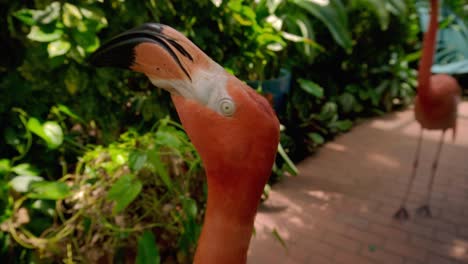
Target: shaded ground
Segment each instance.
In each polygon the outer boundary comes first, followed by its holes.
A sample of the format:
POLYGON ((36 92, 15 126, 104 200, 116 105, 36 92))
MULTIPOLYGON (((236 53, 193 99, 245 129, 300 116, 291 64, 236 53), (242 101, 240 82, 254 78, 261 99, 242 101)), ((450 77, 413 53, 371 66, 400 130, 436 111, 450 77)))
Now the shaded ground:
POLYGON ((434 264, 457 263, 468 263, 468 101, 460 106, 458 135, 455 143, 451 139, 451 133, 447 133, 435 181, 431 203, 433 214, 433 219, 418 217, 414 211, 425 199, 430 169, 440 132, 425 132, 419 169, 409 199, 410 220, 402 224, 391 217, 400 206, 402 196, 408 182, 419 130, 411 109, 366 122, 356 127, 350 132, 325 145, 318 154, 299 163, 300 176, 287 178, 275 186, 268 201, 262 205, 256 219, 256 234, 251 243, 248 264, 279 263, 283 264, 302 263, 335 263, 358 264, 375 263, 406 264, 429 263, 434 264), (286 248, 272 235, 272 230, 276 230, 285 242, 286 248))

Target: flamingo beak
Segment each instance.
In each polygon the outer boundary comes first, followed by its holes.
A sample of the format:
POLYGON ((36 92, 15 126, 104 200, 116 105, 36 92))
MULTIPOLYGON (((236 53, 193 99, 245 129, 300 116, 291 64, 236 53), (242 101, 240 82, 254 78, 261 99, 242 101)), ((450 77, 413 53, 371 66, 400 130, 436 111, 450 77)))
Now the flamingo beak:
POLYGON ((171 28, 164 25, 153 23, 147 23, 143 25, 124 32, 110 40, 102 46, 90 56, 89 62, 96 67, 113 67, 127 69, 145 73, 148 77, 152 77, 158 79, 186 79, 191 80, 190 71, 191 64, 193 64, 193 58, 188 50, 192 51, 190 46, 186 49, 184 45, 186 38, 181 34, 171 28))
POLYGON ((154 23, 148 23, 138 27, 124 32, 103 45, 88 59, 92 65, 99 67, 113 67, 122 68, 144 73, 155 86, 165 89, 172 94, 197 101, 201 105, 208 107, 215 111, 219 111, 219 103, 225 99, 232 100, 227 90, 227 82, 230 77, 224 69, 212 60, 183 34, 168 26, 154 23))

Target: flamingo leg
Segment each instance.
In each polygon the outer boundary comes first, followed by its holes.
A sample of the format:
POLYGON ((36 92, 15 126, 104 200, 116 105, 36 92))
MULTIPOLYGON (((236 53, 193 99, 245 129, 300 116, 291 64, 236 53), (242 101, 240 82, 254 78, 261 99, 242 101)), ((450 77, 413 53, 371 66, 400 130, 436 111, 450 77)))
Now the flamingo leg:
POLYGON ((443 131, 440 138, 435 157, 431 168, 431 173, 428 187, 428 191, 426 199, 426 201, 423 206, 417 209, 417 213, 422 216, 428 217, 432 217, 432 214, 429 205, 433 188, 433 184, 438 165, 438 162, 444 141, 444 137, 446 130, 443 130, 443 131))
POLYGON ((421 127, 418 139, 417 147, 416 148, 415 157, 413 163, 412 171, 410 176, 410 180, 405 193, 403 197, 400 209, 394 214, 394 218, 400 220, 406 220, 409 218, 409 214, 405 207, 409 194, 415 178, 419 162, 420 152, 422 143, 423 135, 423 128, 421 127))

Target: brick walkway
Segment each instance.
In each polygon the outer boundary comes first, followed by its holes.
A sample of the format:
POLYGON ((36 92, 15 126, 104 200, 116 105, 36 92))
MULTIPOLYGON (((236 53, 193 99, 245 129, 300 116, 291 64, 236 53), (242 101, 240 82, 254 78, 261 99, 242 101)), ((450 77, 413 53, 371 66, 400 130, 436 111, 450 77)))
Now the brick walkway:
POLYGON ((350 132, 325 145, 318 153, 299 164, 300 176, 286 178, 274 187, 269 199, 259 210, 256 220, 256 234, 251 243, 248 264, 336 263, 353 264, 379 263, 400 264, 423 264, 468 263, 468 102, 464 102, 461 106, 457 141, 451 142, 451 133, 446 135, 446 140, 439 164, 439 172, 436 176, 431 204, 434 217, 430 219, 415 216, 414 209, 420 206, 425 196, 431 164, 440 132, 426 132, 422 147, 421 165, 409 198, 410 220, 405 223, 394 221, 392 216, 398 208, 410 174, 419 128, 413 117, 412 109, 362 123, 350 132), (274 229, 286 243, 286 248, 273 236, 274 229))

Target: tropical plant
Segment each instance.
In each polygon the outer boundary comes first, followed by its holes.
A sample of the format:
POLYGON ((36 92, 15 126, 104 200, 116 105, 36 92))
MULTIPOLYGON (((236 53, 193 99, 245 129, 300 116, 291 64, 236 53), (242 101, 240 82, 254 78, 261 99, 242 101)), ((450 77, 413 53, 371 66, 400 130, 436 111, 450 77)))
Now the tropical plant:
MULTIPOLYGON (((440 28, 438 32, 437 46, 432 70, 434 73, 457 74, 468 74, 468 24, 451 9, 456 8, 454 5, 456 1, 450 1, 447 4, 444 0, 441 10, 441 17, 440 28)), ((416 1, 416 6, 420 19, 421 31, 426 32, 429 19, 429 5, 427 1, 416 1)))

